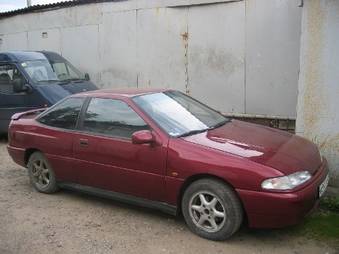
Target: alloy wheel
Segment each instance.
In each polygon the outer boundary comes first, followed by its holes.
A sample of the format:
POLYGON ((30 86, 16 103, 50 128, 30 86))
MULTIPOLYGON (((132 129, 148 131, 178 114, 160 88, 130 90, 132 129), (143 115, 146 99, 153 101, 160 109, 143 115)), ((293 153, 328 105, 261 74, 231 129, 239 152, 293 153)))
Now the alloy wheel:
POLYGON ((33 179, 35 184, 39 185, 39 187, 43 188, 47 187, 50 181, 50 173, 48 168, 46 164, 43 160, 36 160, 32 165, 32 170, 31 168, 33 179))
POLYGON ((225 209, 222 203, 218 197, 212 193, 206 191, 202 191, 193 195, 189 203, 189 213, 192 220, 196 226, 207 232, 211 233, 219 231, 225 223, 226 219, 226 214, 225 209))

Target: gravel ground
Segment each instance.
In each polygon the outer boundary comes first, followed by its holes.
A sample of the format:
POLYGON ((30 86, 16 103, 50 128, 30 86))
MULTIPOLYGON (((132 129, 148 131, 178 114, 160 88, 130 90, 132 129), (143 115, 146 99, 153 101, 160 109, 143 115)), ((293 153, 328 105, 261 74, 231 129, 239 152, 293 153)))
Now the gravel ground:
POLYGON ((230 240, 223 242, 213 242, 198 237, 189 232, 182 218, 177 218, 155 211, 127 205, 112 201, 67 191, 61 191, 56 194, 48 195, 36 192, 31 186, 25 169, 13 163, 7 153, 5 140, 0 145, 0 254, 12 254, 23 253, 27 254, 52 253, 170 253, 205 253, 230 253, 234 254, 241 253, 309 253, 339 253, 339 251, 332 248, 325 243, 305 238, 301 236, 290 236, 285 230, 250 230, 245 227, 230 240))

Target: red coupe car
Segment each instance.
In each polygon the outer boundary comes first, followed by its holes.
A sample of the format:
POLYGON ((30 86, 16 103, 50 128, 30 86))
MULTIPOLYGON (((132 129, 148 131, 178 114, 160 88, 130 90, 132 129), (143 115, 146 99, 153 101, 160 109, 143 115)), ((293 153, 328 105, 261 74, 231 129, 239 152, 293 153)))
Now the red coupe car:
POLYGON ((47 110, 33 111, 15 114, 12 119, 9 129, 9 140, 8 151, 15 162, 27 168, 33 186, 39 191, 45 193, 54 193, 60 188, 67 188, 161 210, 175 215, 181 211, 190 230, 203 237, 214 240, 223 240, 234 234, 245 220, 250 227, 270 228, 281 227, 297 223, 315 206, 326 189, 329 177, 326 160, 321 157, 316 145, 303 138, 275 129, 230 119, 183 93, 173 90, 106 90, 87 92, 70 96, 47 110))

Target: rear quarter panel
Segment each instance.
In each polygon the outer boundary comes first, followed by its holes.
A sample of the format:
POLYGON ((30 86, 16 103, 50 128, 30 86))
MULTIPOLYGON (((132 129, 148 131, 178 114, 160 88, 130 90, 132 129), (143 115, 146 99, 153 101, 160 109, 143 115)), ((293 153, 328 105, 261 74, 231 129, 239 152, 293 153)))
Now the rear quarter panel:
POLYGON ((12 120, 9 130, 9 149, 23 150, 23 154, 17 156, 22 157, 17 160, 13 159, 16 161, 25 160, 25 152, 29 150, 34 150, 41 151, 48 159, 55 173, 58 180, 63 180, 65 179, 70 180, 74 178, 71 174, 70 167, 72 152, 72 148, 73 142, 72 137, 72 133, 62 130, 62 131, 55 128, 46 127, 33 119, 20 119, 18 120, 12 120))

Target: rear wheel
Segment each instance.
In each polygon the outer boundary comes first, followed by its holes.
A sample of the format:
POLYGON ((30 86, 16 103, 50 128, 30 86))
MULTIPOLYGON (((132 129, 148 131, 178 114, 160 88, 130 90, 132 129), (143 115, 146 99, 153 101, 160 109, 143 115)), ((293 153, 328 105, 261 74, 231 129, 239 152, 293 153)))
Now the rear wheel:
POLYGON ((28 169, 30 180, 35 189, 43 193, 53 193, 57 191, 58 189, 54 172, 47 159, 41 152, 34 152, 30 157, 28 163, 28 169))
POLYGON ((201 179, 191 184, 185 191, 182 201, 182 211, 186 222, 190 230, 200 236, 212 240, 225 240, 234 234, 239 228, 242 222, 243 216, 243 212, 241 204, 237 196, 234 192, 233 189, 221 181, 212 179, 201 179))

